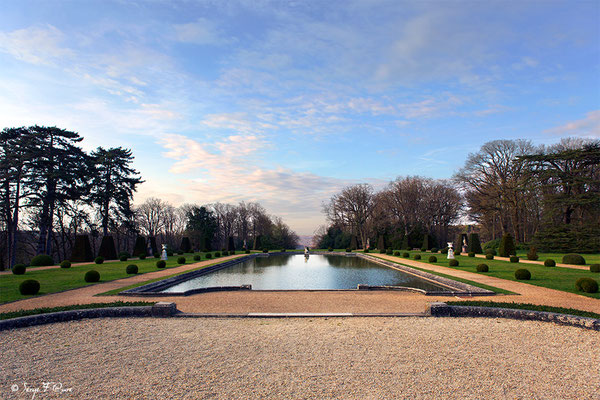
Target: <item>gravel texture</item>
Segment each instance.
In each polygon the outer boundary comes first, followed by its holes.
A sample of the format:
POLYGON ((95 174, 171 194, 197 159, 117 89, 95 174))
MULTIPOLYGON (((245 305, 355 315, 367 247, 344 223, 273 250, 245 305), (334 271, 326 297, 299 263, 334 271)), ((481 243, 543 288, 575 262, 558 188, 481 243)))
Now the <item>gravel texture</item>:
POLYGON ((36 393, 35 398, 115 399, 294 398, 317 398, 372 399, 395 398, 418 399, 425 398, 486 399, 490 398, 531 399, 600 399, 600 333, 547 323, 483 318, 410 318, 231 319, 194 318, 190 319, 100 319, 65 323, 0 332, 0 399, 32 399, 32 393, 23 393, 23 380, 34 389, 46 381, 61 382, 64 389, 71 388, 71 393, 36 393), (18 391, 12 392, 11 385, 18 385, 18 391))

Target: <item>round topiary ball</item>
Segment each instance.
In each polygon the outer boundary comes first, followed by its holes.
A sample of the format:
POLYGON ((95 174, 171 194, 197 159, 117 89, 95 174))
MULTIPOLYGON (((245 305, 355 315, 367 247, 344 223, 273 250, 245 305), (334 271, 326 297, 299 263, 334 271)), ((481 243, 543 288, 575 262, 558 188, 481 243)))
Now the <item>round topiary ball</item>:
POLYGON ((177 258, 177 263, 180 264, 185 264, 186 260, 186 258, 182 256, 181 256, 177 258))
POLYGON ((486 249, 485 252, 487 254, 497 255, 497 253, 495 249, 486 249))
POLYGON ((94 270, 89 270, 91 271, 87 271, 84 277, 85 282, 89 282, 87 283, 94 282, 98 282, 100 279, 100 275, 98 271, 94 270))
POLYGON ((202 258, 201 255, 194 255, 193 259, 195 260, 193 261, 201 261, 202 258))
POLYGON ((346 248, 345 251, 348 253, 352 251, 350 248, 346 248))
POLYGON ((23 264, 15 264, 12 269, 12 273, 15 275, 22 275, 26 273, 26 266, 23 264))
POLYGON ((411 255, 407 252, 403 252, 405 253, 402 253, 402 257, 407 258, 411 255))
POLYGON ((449 260, 449 266, 454 267, 459 266, 459 264, 458 260, 454 259, 450 259, 452 260, 449 260))
POLYGON ((399 255, 400 257, 400 252, 398 251, 394 251, 393 255, 398 257, 399 255))
POLYGON ((413 257, 414 260, 419 260, 421 259, 421 255, 419 254, 415 254, 413 257))
POLYGON ((61 268, 70 268, 71 266, 71 262, 68 260, 63 260, 60 265, 61 268))
POLYGON ((167 254, 168 257, 172 257, 174 254, 175 253, 171 250, 169 250, 168 249, 167 254))
POLYGON ((154 258, 160 258, 160 253, 156 252, 154 253, 153 254, 154 258))
POLYGON ((435 247, 431 249, 432 254, 433 253, 437 253, 438 252, 438 248, 435 248, 435 247))
POLYGON ((578 254, 567 254, 563 256, 562 261, 563 264, 581 265, 585 265, 586 263, 585 259, 580 255, 578 254))
POLYGON ((448 252, 448 248, 446 247, 447 248, 442 248, 440 251, 441 254, 447 254, 448 252))
POLYGON ((19 292, 23 295, 34 295, 38 293, 40 289, 40 283, 36 280, 29 279, 24 281, 19 285, 19 292))
POLYGON ((333 248, 332 247, 328 247, 328 251, 331 252, 333 252, 333 248))
POLYGON ((492 260, 494 259, 494 255, 490 253, 486 254, 486 259, 488 260, 492 260))
POLYGON ((590 267, 590 271, 596 273, 600 273, 600 264, 591 264, 590 267))
POLYGON ((264 253, 268 253, 269 250, 267 248, 263 248, 262 252, 264 253))
POLYGON ((126 267, 126 273, 129 274, 137 274, 138 272, 138 266, 134 264, 131 264, 126 267))
POLYGON ((460 250, 456 250, 455 252, 454 250, 454 255, 457 256, 461 255, 461 251, 460 250))
POLYGON ((176 253, 179 255, 183 255, 184 253, 184 251, 182 250, 180 250, 176 253))
POLYGON ((50 266, 54 265, 54 262, 51 256, 44 254, 39 254, 41 255, 37 255, 31 259, 30 264, 30 266, 50 266))
POLYGON ((475 253, 473 252, 469 252, 468 255, 468 257, 475 257, 475 253))
POLYGON ((529 270, 525 269, 519 269, 515 271, 515 278, 518 280, 530 280, 531 278, 531 274, 529 270))
POLYGON ((141 260, 145 260, 146 258, 146 254, 142 253, 143 254, 139 254, 138 258, 141 260))
POLYGON ((437 262, 437 257, 435 256, 429 256, 428 260, 430 263, 434 263, 437 262))
POLYGON ((94 262, 97 264, 102 264, 104 262, 104 258, 101 256, 99 256, 95 258, 94 262))
POLYGON ((128 257, 124 255, 123 255, 119 257, 119 260, 123 262, 128 260, 128 257))
POLYGON ((245 254, 250 254, 250 250, 246 249, 248 250, 245 250, 245 254))
MULTIPOLYGON (((223 252, 222 250, 222 255, 224 256, 228 256, 229 254, 230 253, 226 250, 224 250, 223 252)), ((282 250, 280 251, 284 251, 286 250, 282 250)))
POLYGON ((488 272, 489 270, 489 268, 487 264, 482 264, 484 263, 477 265, 476 270, 478 272, 488 272))
POLYGON ((518 256, 511 256, 510 258, 510 262, 513 263, 519 263, 520 260, 518 256))
POLYGON ((598 288, 598 284, 594 279, 588 278, 581 278, 576 281, 575 285, 578 291, 582 291, 588 293, 594 293, 598 292, 599 286, 598 288))
MULTIPOLYGON (((221 256, 221 253, 218 251, 214 253, 214 257, 217 258, 221 256)), ((264 250, 263 251, 264 253, 264 250)))
POLYGON ((159 268, 165 268, 166 266, 166 262, 164 260, 160 260, 156 262, 156 267, 159 268))
POLYGON ((549 267, 554 267, 556 266, 556 262, 552 259, 546 259, 544 262, 544 266, 549 267))
POLYGON ((212 259, 213 255, 212 257, 212 253, 208 253, 205 255, 206 259, 212 259))

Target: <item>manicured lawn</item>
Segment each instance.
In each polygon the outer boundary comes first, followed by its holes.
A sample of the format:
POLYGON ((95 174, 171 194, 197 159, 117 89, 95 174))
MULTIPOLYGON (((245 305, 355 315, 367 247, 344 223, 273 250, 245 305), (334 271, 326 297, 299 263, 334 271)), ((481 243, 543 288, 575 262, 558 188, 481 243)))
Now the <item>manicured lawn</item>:
MULTIPOLYGON (((523 268, 527 269, 531 272, 532 276, 531 280, 523 281, 518 281, 524 283, 574 293, 594 298, 600 299, 600 293, 586 293, 577 291, 575 287, 575 281, 580 278, 585 277, 591 278, 600 282, 600 274, 589 271, 558 267, 546 267, 541 265, 518 263, 511 263, 507 261, 489 260, 474 257, 462 256, 456 256, 457 261, 459 261, 459 267, 449 267, 447 257, 445 254, 438 253, 434 254, 415 251, 409 251, 410 259, 414 259, 414 254, 420 254, 421 258, 420 262, 428 263, 429 256, 434 255, 438 258, 438 262, 433 264, 460 270, 463 270, 484 275, 488 275, 507 280, 517 281, 513 273, 518 269, 523 268), (476 266, 482 263, 489 265, 489 272, 485 273, 480 273, 476 271, 476 266)), ((400 262, 404 257, 397 257, 400 262)))
MULTIPOLYGON (((537 261, 543 261, 547 259, 552 259, 558 263, 562 263, 562 258, 567 253, 537 253, 539 257, 537 261)), ((600 254, 579 254, 586 260, 586 265, 595 264, 600 264, 600 254)), ((527 251, 523 250, 516 251, 518 256, 523 259, 526 260, 527 251)))
MULTIPOLYGON (((41 270, 30 269, 23 275, 0 275, 0 304, 32 297, 20 295, 18 288, 21 282, 28 279, 34 279, 40 282, 40 291, 37 296, 48 294, 95 284, 84 282, 84 276, 86 272, 93 269, 100 273, 100 283, 131 277, 125 271, 127 265, 134 264, 138 266, 138 274, 152 272, 160 270, 156 265, 157 258, 148 258, 144 260, 135 260, 76 266, 66 269, 61 268, 41 270)), ((186 265, 198 262, 193 260, 194 255, 202 255, 202 261, 206 260, 206 253, 182 254, 186 259, 186 265)), ((180 255, 174 255, 168 259, 166 269, 181 266, 176 262, 180 255)), ((218 261, 220 258, 212 259, 218 261)))

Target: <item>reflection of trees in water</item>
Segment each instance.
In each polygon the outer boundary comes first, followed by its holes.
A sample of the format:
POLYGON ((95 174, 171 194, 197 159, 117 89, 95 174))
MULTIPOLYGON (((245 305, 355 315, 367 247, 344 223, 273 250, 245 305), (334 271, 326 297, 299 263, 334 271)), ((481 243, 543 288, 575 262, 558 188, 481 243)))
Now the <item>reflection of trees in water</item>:
POLYGON ((369 262, 358 257, 351 257, 332 255, 324 255, 328 263, 332 266, 342 268, 356 268, 373 267, 377 267, 369 262))
POLYGON ((254 258, 254 265, 260 268, 264 267, 277 266, 284 266, 289 264, 291 260, 291 257, 294 257, 294 254, 289 256, 280 256, 258 257, 254 258))

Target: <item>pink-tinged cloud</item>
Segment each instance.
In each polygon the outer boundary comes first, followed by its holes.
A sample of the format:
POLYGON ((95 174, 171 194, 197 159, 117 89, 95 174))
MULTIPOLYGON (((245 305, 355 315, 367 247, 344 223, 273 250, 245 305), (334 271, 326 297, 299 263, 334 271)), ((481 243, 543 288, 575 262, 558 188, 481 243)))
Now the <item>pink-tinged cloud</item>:
POLYGON ((546 130, 545 132, 557 135, 574 135, 582 137, 589 137, 596 138, 600 137, 600 110, 595 110, 587 113, 585 118, 569 122, 558 127, 546 130))

